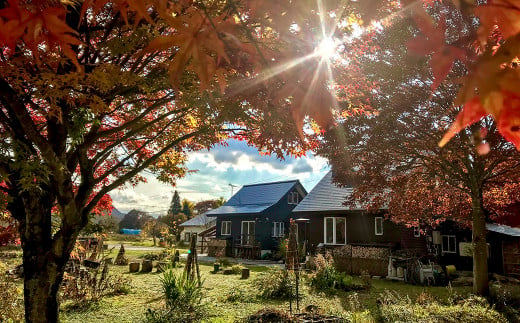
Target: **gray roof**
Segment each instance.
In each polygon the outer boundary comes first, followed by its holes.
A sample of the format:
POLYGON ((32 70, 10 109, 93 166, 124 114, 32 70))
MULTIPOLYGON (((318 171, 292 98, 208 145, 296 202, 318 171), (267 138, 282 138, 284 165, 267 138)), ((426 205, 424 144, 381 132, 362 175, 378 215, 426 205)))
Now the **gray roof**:
POLYGON ((361 210, 361 206, 349 207, 343 205, 347 196, 352 194, 353 189, 350 187, 339 187, 332 183, 332 171, 329 171, 315 186, 293 210, 292 212, 305 212, 328 211, 338 211, 361 210))
POLYGON ((182 226, 204 226, 208 224, 213 221, 217 220, 216 219, 215 217, 207 217, 207 212, 188 220, 179 225, 182 226))
POLYGON ((506 225, 494 224, 488 223, 486 224, 486 228, 489 232, 490 231, 510 236, 519 237, 520 237, 520 228, 511 227, 506 225))
MULTIPOLYGON (((249 185, 245 185, 222 206, 216 209, 207 212, 208 215, 253 214, 259 213, 265 210, 275 204, 293 188, 297 184, 300 186, 298 179, 289 181, 278 182, 249 185)), ((305 195, 305 190, 301 187, 305 195)))

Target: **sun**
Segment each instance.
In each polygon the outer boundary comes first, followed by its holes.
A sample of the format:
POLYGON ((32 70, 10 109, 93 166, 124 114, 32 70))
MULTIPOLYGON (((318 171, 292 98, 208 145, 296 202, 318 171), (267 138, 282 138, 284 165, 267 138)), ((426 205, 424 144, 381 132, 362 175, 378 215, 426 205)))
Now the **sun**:
POLYGON ((338 47, 334 39, 330 37, 324 37, 320 42, 316 48, 314 54, 315 56, 320 57, 323 59, 329 59, 336 55, 337 53, 337 47, 338 47))

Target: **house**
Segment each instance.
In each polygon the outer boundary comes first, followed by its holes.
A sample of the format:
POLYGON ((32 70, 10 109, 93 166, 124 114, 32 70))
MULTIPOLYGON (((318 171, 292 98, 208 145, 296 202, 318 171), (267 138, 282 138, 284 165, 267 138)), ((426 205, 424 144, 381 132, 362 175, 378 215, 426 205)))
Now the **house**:
MULTIPOLYGON (((442 265, 455 265, 457 269, 471 271, 473 266, 472 257, 472 233, 470 228, 461 227, 452 221, 447 220, 431 231, 431 238, 428 238, 428 242, 432 244, 432 250, 438 261, 442 265)), ((488 245, 488 268, 489 272, 520 278, 520 229, 506 225, 491 223, 487 223, 486 226, 487 231, 486 238, 488 245)))
POLYGON ((225 239, 227 243, 226 256, 257 258, 264 254, 272 252, 277 249, 281 239, 288 233, 289 223, 292 209, 304 198, 307 193, 305 189, 298 180, 266 183, 250 185, 245 185, 222 206, 214 210, 207 212, 207 216, 216 216, 216 233, 217 239, 225 239))
POLYGON ((207 212, 200 215, 194 217, 182 223, 180 226, 182 228, 181 235, 181 239, 185 242, 190 243, 192 235, 197 235, 197 244, 201 245, 203 241, 203 237, 202 233, 204 233, 216 225, 216 217, 207 216, 207 212))
POLYGON ((332 181, 332 171, 329 171, 316 185, 309 193, 293 210, 293 216, 298 224, 299 242, 307 241, 309 250, 314 251, 318 247, 337 247, 345 245, 355 245, 369 247, 380 247, 394 249, 406 249, 421 252, 425 250, 426 245, 425 237, 420 235, 419 231, 396 224, 385 218, 386 211, 370 212, 358 205, 348 207, 343 204, 347 196, 353 193, 353 187, 338 187, 332 181))

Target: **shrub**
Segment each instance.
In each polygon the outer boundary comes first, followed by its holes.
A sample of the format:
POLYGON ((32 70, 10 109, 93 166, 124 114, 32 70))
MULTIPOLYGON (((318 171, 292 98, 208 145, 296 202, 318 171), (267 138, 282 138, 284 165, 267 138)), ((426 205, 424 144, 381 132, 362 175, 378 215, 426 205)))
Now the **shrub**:
POLYGON ((455 322, 459 323, 486 322, 507 322, 506 318, 499 313, 492 307, 488 303, 484 298, 473 296, 457 303, 453 303, 449 305, 442 305, 434 301, 430 301, 425 304, 413 304, 408 297, 404 298, 394 292, 386 291, 380 300, 380 311, 382 320, 386 322, 395 322, 399 321, 414 322, 455 322))
POLYGON ((185 272, 177 273, 170 267, 163 274, 160 280, 161 282, 166 303, 166 307, 161 310, 149 310, 146 314, 146 318, 148 322, 193 322, 201 320, 205 314, 204 308, 201 304, 202 295, 202 288, 196 280, 188 278, 185 272))
POLYGON ((512 322, 520 322, 520 285, 504 284, 490 284, 490 300, 500 312, 501 312, 512 322))
POLYGON ((329 290, 335 288, 337 284, 338 277, 338 273, 335 268, 333 264, 333 260, 330 254, 326 254, 326 256, 319 254, 315 258, 314 262, 315 262, 316 269, 310 279, 310 284, 314 289, 319 290, 329 290))
POLYGON ((265 272, 264 272, 257 276, 253 283, 259 290, 259 297, 266 299, 289 299, 295 296, 293 290, 293 286, 291 276, 286 270, 276 269, 271 269, 265 272))
POLYGON ((23 321, 24 317, 24 313, 23 298, 22 292, 13 282, 11 278, 4 274, 5 270, 4 265, 0 262, 0 322, 19 322, 23 321))
POLYGON ((254 300, 252 295, 240 288, 233 288, 226 296, 226 300, 227 302, 236 303, 244 303, 251 302, 254 300))
POLYGON ((245 267, 239 264, 238 264, 231 266, 232 273, 238 275, 242 273, 242 269, 246 268, 245 267))
POLYGON ((60 297, 71 301, 76 305, 82 305, 92 301, 96 301, 104 296, 116 294, 127 294, 130 290, 130 281, 128 278, 118 275, 109 275, 108 270, 108 266, 106 263, 100 274, 98 269, 90 270, 81 270, 71 273, 65 273, 60 292, 60 297))

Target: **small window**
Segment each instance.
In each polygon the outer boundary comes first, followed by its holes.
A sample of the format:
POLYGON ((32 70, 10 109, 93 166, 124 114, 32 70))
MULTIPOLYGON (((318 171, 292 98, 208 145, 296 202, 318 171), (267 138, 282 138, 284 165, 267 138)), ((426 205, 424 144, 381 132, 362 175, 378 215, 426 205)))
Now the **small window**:
POLYGON ((273 231, 272 236, 275 237, 283 237, 284 235, 284 222, 273 222, 273 231))
POLYGON ((299 202, 299 196, 298 192, 290 192, 288 196, 288 204, 298 204, 299 202))
POLYGON ((189 242, 191 241, 191 233, 189 232, 185 232, 184 239, 184 241, 189 242))
POLYGON ((442 253, 456 253, 456 236, 452 235, 442 235, 442 253))
POLYGON ((221 235, 231 235, 231 221, 222 221, 221 228, 221 235))
POLYGON ((375 235, 383 235, 383 218, 381 217, 375 217, 375 235))
POLYGON ((419 227, 413 227, 413 231, 414 237, 420 237, 421 233, 420 235, 420 231, 419 227))

